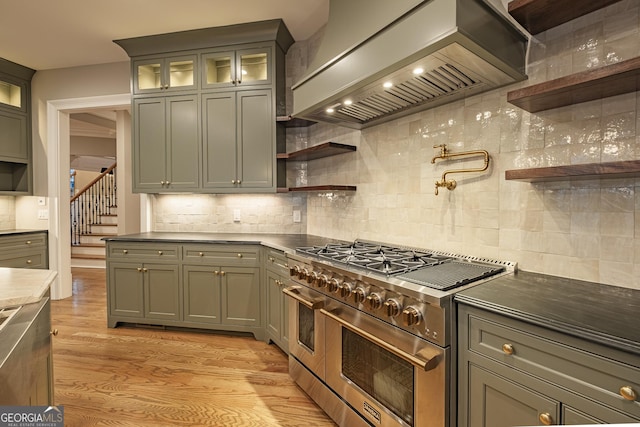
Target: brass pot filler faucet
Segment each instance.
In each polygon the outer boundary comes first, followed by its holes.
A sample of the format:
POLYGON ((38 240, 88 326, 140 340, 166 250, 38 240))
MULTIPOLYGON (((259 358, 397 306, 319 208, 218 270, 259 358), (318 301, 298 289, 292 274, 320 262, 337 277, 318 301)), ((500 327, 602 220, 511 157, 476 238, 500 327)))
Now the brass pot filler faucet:
POLYGON ((431 163, 435 165, 436 159, 440 159, 447 160, 452 158, 476 156, 480 155, 484 156, 484 166, 480 168, 462 169, 458 169, 448 170, 443 173, 441 180, 435 182, 435 194, 437 197, 439 187, 444 187, 450 190, 454 190, 457 185, 456 181, 452 179, 447 180, 446 177, 449 174, 475 172, 481 172, 488 169, 490 157, 487 151, 483 150, 475 150, 456 153, 450 153, 445 144, 441 144, 439 145, 435 145, 434 148, 440 148, 440 154, 432 158, 431 163))

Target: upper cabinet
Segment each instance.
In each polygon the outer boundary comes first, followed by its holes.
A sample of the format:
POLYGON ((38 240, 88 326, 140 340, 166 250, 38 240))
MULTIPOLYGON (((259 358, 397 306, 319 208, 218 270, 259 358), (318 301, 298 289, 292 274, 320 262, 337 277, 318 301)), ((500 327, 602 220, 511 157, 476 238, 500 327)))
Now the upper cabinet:
POLYGON ((208 53, 202 55, 203 66, 202 67, 202 87, 206 89, 212 89, 234 87, 238 88, 255 85, 270 85, 272 82, 271 57, 271 53, 268 47, 259 48, 231 51, 221 50, 208 53))
POLYGON ((276 147, 283 145, 285 134, 277 131, 276 116, 285 114, 285 54, 294 41, 282 20, 272 20, 114 41, 128 53, 132 60, 133 115, 133 191, 145 193, 180 192, 209 193, 276 192, 277 173, 276 162, 276 147))
POLYGON ((0 195, 26 195, 32 193, 31 160, 31 125, 30 82, 35 71, 7 60, 0 58, 0 195))
POLYGON ((197 82, 195 74, 197 67, 197 55, 185 55, 187 56, 169 57, 160 57, 135 61, 133 63, 133 89, 135 94, 180 91, 185 90, 193 90, 197 88, 197 82))

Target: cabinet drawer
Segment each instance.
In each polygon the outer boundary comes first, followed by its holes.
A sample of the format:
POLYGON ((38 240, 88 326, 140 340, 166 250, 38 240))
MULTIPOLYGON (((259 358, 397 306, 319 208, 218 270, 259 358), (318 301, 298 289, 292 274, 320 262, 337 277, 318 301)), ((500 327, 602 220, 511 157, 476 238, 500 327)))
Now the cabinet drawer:
POLYGON ((133 261, 144 260, 160 260, 162 259, 177 260, 179 255, 179 245, 161 244, 120 243, 114 244, 109 242, 107 249, 108 258, 121 260, 130 259, 133 261))
POLYGON ((4 236, 0 237, 0 251, 17 251, 32 248, 37 248, 36 252, 41 248, 46 248, 47 244, 47 233, 35 233, 33 234, 21 234, 4 236))
POLYGON ((183 260, 198 264, 217 265, 258 266, 260 259, 260 247, 248 245, 218 245, 214 244, 208 245, 191 245, 187 244, 182 246, 183 256, 183 260))
POLYGON ((3 250, 0 254, 0 267, 19 268, 24 268, 47 269, 47 257, 44 251, 24 251, 8 253, 3 250))
POLYGON ((269 248, 265 248, 266 268, 269 270, 281 275, 288 275, 288 265, 286 255, 281 251, 269 248))
POLYGON ((600 402, 627 413, 640 419, 640 396, 633 400, 627 400, 622 395, 625 387, 631 388, 636 395, 640 395, 640 359, 635 363, 624 363, 617 360, 629 361, 634 359, 629 355, 604 346, 566 336, 549 330, 486 312, 470 310, 468 317, 469 339, 467 345, 469 350, 492 359, 501 364, 518 369, 600 402))

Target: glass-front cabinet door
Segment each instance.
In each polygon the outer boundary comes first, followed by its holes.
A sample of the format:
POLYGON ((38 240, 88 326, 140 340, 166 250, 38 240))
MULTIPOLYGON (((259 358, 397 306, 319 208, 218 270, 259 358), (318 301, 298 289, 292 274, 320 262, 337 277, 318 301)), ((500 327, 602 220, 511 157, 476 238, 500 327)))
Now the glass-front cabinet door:
POLYGON ((178 57, 147 59, 134 62, 134 80, 134 93, 157 92, 195 89, 197 84, 195 76, 195 71, 197 68, 197 55, 189 55, 178 57))
POLYGON ((212 52, 203 55, 202 60, 203 67, 202 80, 202 84, 203 88, 216 88, 250 86, 260 84, 271 84, 272 79, 270 67, 271 61, 270 48, 258 48, 245 50, 212 52))
POLYGON ((26 89, 24 84, 20 84, 16 82, 13 82, 8 79, 4 79, 0 76, 0 107, 7 107, 15 112, 14 108, 19 110, 24 111, 26 107, 25 99, 25 93, 26 89))

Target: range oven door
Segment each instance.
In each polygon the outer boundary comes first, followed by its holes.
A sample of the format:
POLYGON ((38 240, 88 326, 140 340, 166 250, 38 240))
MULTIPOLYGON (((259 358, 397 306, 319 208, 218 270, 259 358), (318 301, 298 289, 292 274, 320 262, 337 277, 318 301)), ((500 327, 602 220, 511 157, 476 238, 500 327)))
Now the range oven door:
POLYGON ((325 299, 321 294, 303 286, 291 286, 282 291, 290 298, 289 311, 289 354, 297 359, 323 381, 325 380, 325 317, 319 312, 324 306, 325 299))
POLYGON ((449 401, 448 375, 449 355, 447 349, 435 345, 347 306, 331 304, 320 310, 325 317, 326 343, 326 383, 373 425, 384 427, 391 426, 415 427, 422 426, 446 427, 449 401))

